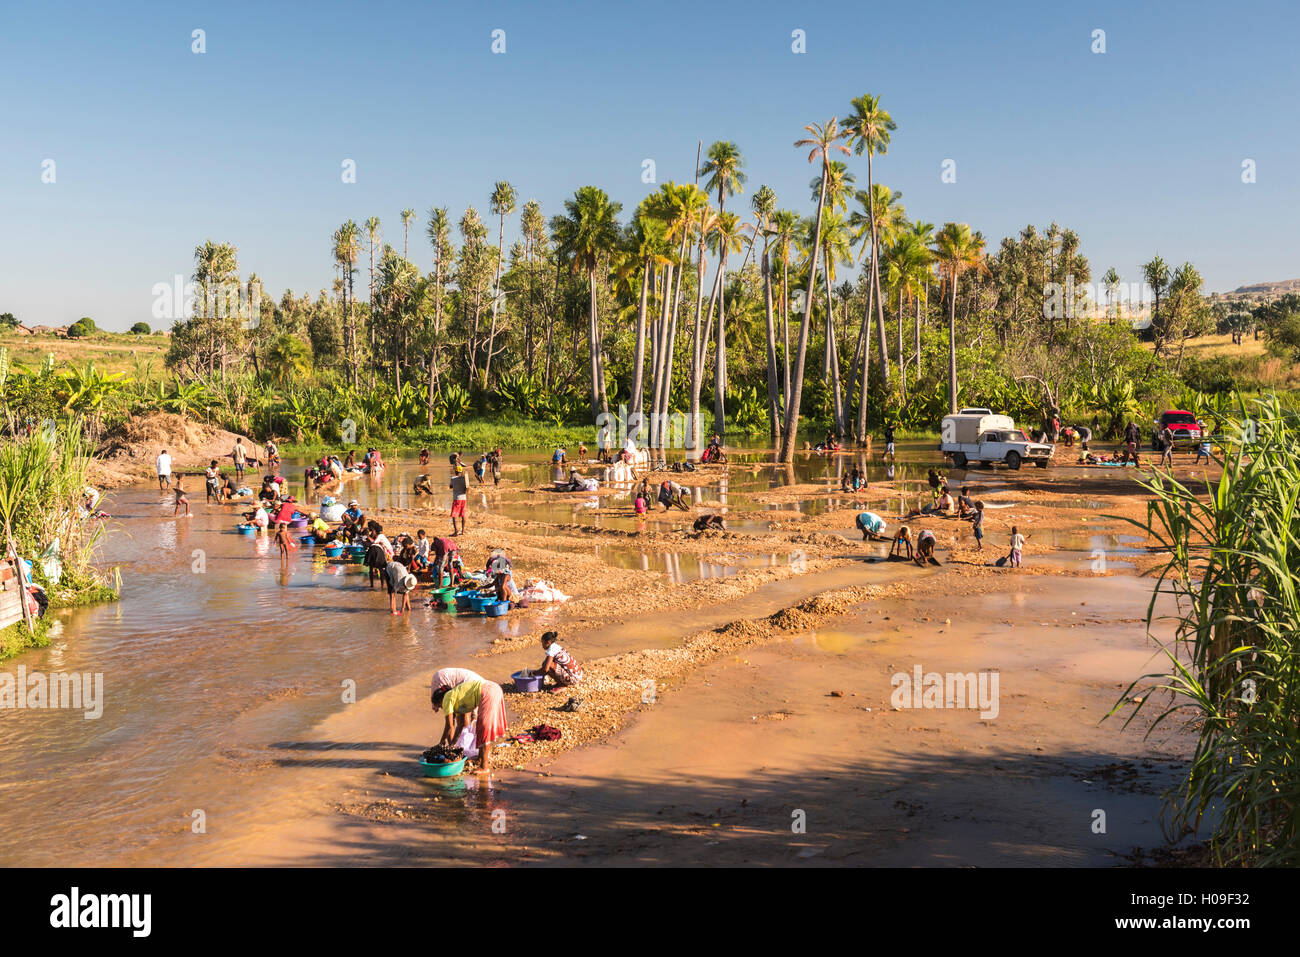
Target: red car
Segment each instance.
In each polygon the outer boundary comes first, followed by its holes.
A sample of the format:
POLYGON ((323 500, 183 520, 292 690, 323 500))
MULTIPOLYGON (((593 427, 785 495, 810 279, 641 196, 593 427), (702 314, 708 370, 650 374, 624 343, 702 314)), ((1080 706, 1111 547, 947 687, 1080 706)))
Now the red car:
POLYGON ((1194 413, 1182 410, 1166 410, 1153 422, 1152 441, 1152 450, 1160 451, 1159 435, 1166 426, 1172 431, 1174 447, 1194 447, 1201 442, 1203 431, 1201 424, 1194 413))

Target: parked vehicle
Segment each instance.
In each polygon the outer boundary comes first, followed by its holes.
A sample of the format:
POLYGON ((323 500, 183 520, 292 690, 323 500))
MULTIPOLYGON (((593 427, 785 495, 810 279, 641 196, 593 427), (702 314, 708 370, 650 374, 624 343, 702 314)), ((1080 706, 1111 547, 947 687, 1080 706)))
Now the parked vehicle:
POLYGON ((1201 442, 1203 430, 1195 414, 1182 410, 1167 410, 1154 420, 1151 436, 1151 448, 1159 452, 1159 434, 1167 424, 1173 434, 1173 443, 1175 448, 1184 447, 1195 447, 1201 442))
POLYGON ((965 468, 970 464, 1003 462, 1012 470, 1018 470, 1023 462, 1031 462, 1037 467, 1046 469, 1055 447, 1047 443, 1030 441, 1016 426, 1012 417, 989 413, 982 410, 969 412, 964 409, 962 413, 947 416, 942 420, 940 451, 951 457, 954 467, 965 468))

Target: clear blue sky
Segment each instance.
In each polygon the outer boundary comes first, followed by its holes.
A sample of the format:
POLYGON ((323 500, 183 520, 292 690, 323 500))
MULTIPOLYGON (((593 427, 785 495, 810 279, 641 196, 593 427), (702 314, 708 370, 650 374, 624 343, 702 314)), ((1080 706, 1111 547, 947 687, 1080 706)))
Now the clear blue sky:
POLYGON ((966 221, 995 247, 1002 236, 1054 220, 1079 232, 1096 277, 1112 264, 1130 282, 1151 254, 1199 266, 1210 290, 1300 276, 1295 231, 1300 220, 1300 133, 1295 46, 1300 16, 1294 3, 1006 4, 578 3, 23 3, 0 0, 0 308, 29 323, 64 324, 84 314, 115 330, 149 318, 152 284, 192 270, 192 249, 206 238, 236 244, 242 272, 258 271, 270 293, 316 291, 332 282, 329 234, 345 218, 381 217, 387 241, 401 249, 400 209, 416 208, 411 257, 428 269, 425 212, 432 205, 486 210, 493 181, 506 178, 551 216, 577 186, 594 182, 631 209, 651 187, 641 183, 641 160, 655 159, 659 181, 691 178, 697 140, 733 139, 747 158, 748 194, 762 182, 774 187, 782 205, 808 212, 811 168, 792 144, 807 123, 845 115, 852 96, 876 92, 899 124, 892 148, 876 163, 877 179, 901 191, 908 214, 931 222, 966 221), (207 53, 191 53, 191 30, 205 29, 207 53), (1106 30, 1106 54, 1090 52, 1092 30, 1106 30), (357 183, 342 184, 340 163, 356 160, 357 183), (490 52, 494 28, 506 30, 506 54, 490 52), (1257 183, 1241 183, 1241 162, 1257 162, 1257 183), (806 30, 807 53, 790 52, 794 29, 806 30), (941 163, 957 163, 957 183, 940 182, 941 163), (56 183, 40 182, 45 159, 56 161, 56 183))

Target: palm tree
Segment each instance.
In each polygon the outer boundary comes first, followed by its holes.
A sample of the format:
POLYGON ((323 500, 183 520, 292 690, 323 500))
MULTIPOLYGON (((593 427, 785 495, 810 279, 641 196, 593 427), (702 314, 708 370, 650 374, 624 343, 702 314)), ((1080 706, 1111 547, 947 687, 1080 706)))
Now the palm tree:
POLYGON ((409 260, 409 231, 411 222, 415 220, 416 214, 414 210, 410 208, 402 209, 401 216, 404 229, 404 245, 403 258, 409 260))
POLYGON ((209 374, 215 373, 218 355, 221 359, 221 370, 224 378, 226 356, 239 327, 237 323, 231 324, 230 292, 239 282, 236 246, 226 243, 218 243, 208 240, 194 249, 195 269, 193 276, 199 293, 194 320, 201 334, 206 330, 208 343, 206 353, 209 374))
POLYGON ((515 211, 517 195, 512 185, 505 181, 499 181, 495 184, 490 200, 490 212, 499 216, 499 238, 497 262, 493 285, 493 303, 491 324, 483 375, 483 389, 487 388, 489 380, 499 308, 502 297, 500 286, 503 258, 504 218, 515 211))
POLYGON ((878 153, 885 155, 896 125, 889 113, 880 107, 880 97, 865 93, 852 101, 853 112, 846 121, 845 127, 857 155, 867 154, 867 175, 868 215, 872 229, 871 256, 871 281, 876 304, 879 353, 882 370, 882 384, 885 391, 889 389, 889 369, 878 263, 879 242, 874 211, 871 207, 874 201, 873 180, 873 157, 878 153))
POLYGON ((823 255, 823 275, 827 300, 825 329, 824 372, 829 378, 832 388, 834 416, 837 437, 842 438, 846 430, 845 410, 840 371, 839 352, 834 314, 833 287, 837 264, 852 262, 851 235, 843 216, 831 206, 824 214, 821 229, 821 251, 823 255))
POLYGON ((1156 337, 1154 353, 1157 358, 1161 355, 1164 343, 1159 331, 1159 324, 1162 319, 1160 306, 1162 298, 1170 283, 1170 270, 1161 256, 1157 255, 1142 266, 1145 283, 1152 290, 1153 300, 1150 321, 1156 337))
POLYGON ((344 347, 351 370, 351 383, 353 388, 357 388, 358 370, 353 287, 353 279, 360 252, 360 228, 356 222, 349 218, 333 235, 335 259, 343 272, 344 288, 344 347))
POLYGON ((901 233, 883 248, 883 260, 886 270, 886 285, 896 293, 898 306, 897 343, 900 360, 900 374, 899 379, 902 402, 907 402, 907 381, 903 370, 904 340, 903 334, 905 301, 912 299, 919 303, 919 297, 929 272, 932 257, 929 250, 914 233, 908 231, 901 233))
POLYGON ((670 262, 670 247, 668 237, 667 212, 663 192, 656 192, 645 198, 637 208, 629 233, 629 260, 640 268, 641 275, 634 356, 630 414, 640 417, 643 413, 645 352, 650 288, 654 274, 659 267, 670 262))
POLYGON ((935 237, 933 249, 941 278, 949 284, 950 306, 949 337, 949 399, 950 413, 956 414, 958 408, 957 393, 955 318, 958 283, 961 276, 970 271, 988 273, 982 237, 971 232, 969 225, 947 222, 935 237))
MULTIPOLYGON (((373 363, 376 344, 375 313, 376 263, 376 252, 380 228, 380 221, 378 217, 372 216, 366 220, 364 225, 368 236, 370 266, 369 264, 370 281, 369 315, 368 322, 371 355, 370 359, 373 363)), ((373 389, 375 372, 372 366, 371 373, 371 385, 373 389)))
POLYGON ((710 240, 718 225, 718 213, 709 206, 707 201, 699 207, 698 220, 695 224, 697 249, 696 260, 696 302, 692 338, 692 365, 690 389, 691 393, 689 413, 691 436, 689 448, 698 451, 700 435, 700 402, 706 353, 706 342, 703 307, 704 278, 706 270, 705 254, 710 240))
POLYGON ((714 396, 715 431, 725 433, 725 393, 727 385, 726 347, 725 328, 722 319, 725 309, 725 266, 729 252, 738 252, 743 246, 743 239, 746 228, 737 214, 721 212, 717 215, 716 226, 709 241, 710 249, 718 255, 719 262, 715 280, 714 294, 710 299, 716 298, 719 309, 719 320, 717 328, 717 349, 715 365, 714 396))
POLYGON ((789 319, 790 293, 789 272, 791 261, 791 248, 796 236, 801 218, 796 212, 789 210, 778 210, 772 217, 772 237, 781 266, 781 294, 779 298, 779 315, 781 323, 782 358, 783 374, 781 382, 782 411, 787 407, 790 391, 791 373, 790 356, 789 319))
POLYGON ((777 420, 780 410, 777 384, 776 361, 776 336, 774 316, 771 268, 769 252, 773 233, 771 226, 772 217, 776 211, 777 195, 769 186, 763 185, 755 193, 751 201, 756 220, 756 235, 762 235, 763 247, 760 265, 764 294, 764 315, 766 339, 766 363, 770 440, 775 443, 778 429, 777 420))
POLYGON ((1107 318, 1112 320, 1117 313, 1116 305, 1118 289, 1121 280, 1117 270, 1112 265, 1103 276, 1103 283, 1106 290, 1107 300, 1107 318))
POLYGON ((932 277, 933 255, 930 249, 933 242, 934 225, 917 219, 906 228, 926 252, 926 261, 924 267, 917 275, 921 282, 921 295, 916 301, 914 351, 914 381, 919 381, 921 370, 921 327, 923 306, 928 309, 928 289, 932 277))
POLYGON ((821 228, 825 201, 826 183, 830 176, 830 156, 833 150, 848 155, 848 149, 838 141, 846 134, 839 129, 837 117, 833 117, 824 126, 815 123, 804 126, 808 136, 795 142, 796 147, 811 147, 807 158, 810 163, 820 157, 822 169, 822 187, 819 192, 811 256, 805 297, 804 318, 801 325, 796 364, 793 381, 787 401, 785 426, 778 458, 779 463, 788 463, 792 461, 798 426, 809 333, 812 317, 816 279, 817 258, 821 242, 821 228))
MULTIPOLYGON (((859 381, 859 408, 856 438, 859 443, 866 442, 866 418, 870 361, 870 333, 873 303, 877 312, 881 311, 878 265, 874 260, 879 258, 881 249, 892 240, 904 219, 904 209, 901 203, 901 193, 879 183, 873 183, 870 190, 858 190, 854 195, 859 207, 850 217, 849 223, 857 230, 856 238, 860 243, 859 259, 870 252, 873 257, 867 272, 868 293, 855 354, 854 375, 859 381)), ((882 365, 882 385, 888 389, 888 366, 887 353, 882 365)))
POLYGON ((428 357, 429 367, 427 425, 433 426, 435 394, 440 390, 438 354, 442 332, 442 314, 444 281, 447 261, 455 257, 450 238, 451 227, 448 207, 431 207, 428 214, 427 235, 434 249, 434 324, 428 357))
POLYGON ((296 336, 286 333, 279 334, 269 343, 264 358, 268 372, 273 380, 286 387, 296 378, 305 375, 311 368, 310 351, 305 343, 296 336))
POLYGON ((564 202, 565 215, 555 217, 551 224, 561 262, 566 262, 574 272, 585 271, 588 279, 589 319, 589 360, 591 383, 591 403, 593 418, 608 411, 608 402, 603 379, 603 363, 598 317, 596 272, 600 265, 617 246, 619 239, 618 215, 623 205, 611 200, 604 191, 594 186, 583 186, 576 191, 574 197, 564 202))
MULTIPOLYGON (((669 245, 677 243, 677 254, 666 266, 665 296, 660 324, 660 339, 656 349, 656 374, 652 389, 652 443, 661 451, 665 446, 667 435, 665 428, 671 391, 674 358, 678 325, 682 277, 689 260, 688 249, 699 219, 706 214, 709 198, 697 185, 669 183, 662 184, 660 191, 662 202, 659 212, 665 220, 669 245)), ((692 381, 695 373, 692 365, 692 381)))
MULTIPOLYGON (((717 141, 711 145, 707 153, 708 160, 700 167, 700 173, 708 177, 705 184, 705 190, 717 193, 719 217, 724 215, 726 197, 741 192, 748 176, 743 172, 744 161, 737 145, 729 141, 717 141)), ((727 240, 720 243, 721 251, 717 268, 718 277, 715 281, 719 303, 717 326, 717 351, 715 361, 715 429, 720 432, 725 431, 725 385, 727 380, 726 359, 725 306, 722 277, 725 272, 728 253, 731 245, 729 235, 727 240)), ((739 225, 729 221, 728 225, 739 225)))

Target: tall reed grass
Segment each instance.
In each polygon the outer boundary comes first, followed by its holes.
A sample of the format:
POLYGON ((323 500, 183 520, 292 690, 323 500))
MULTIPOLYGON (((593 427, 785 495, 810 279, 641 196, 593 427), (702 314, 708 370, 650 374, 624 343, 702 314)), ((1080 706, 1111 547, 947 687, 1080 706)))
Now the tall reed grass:
POLYGON ((1185 780, 1166 796, 1168 837, 1175 840, 1190 832, 1205 834, 1220 864, 1294 866, 1300 863, 1297 829, 1300 825, 1300 601, 1300 415, 1274 398, 1238 399, 1238 409, 1221 435, 1223 473, 1204 497, 1159 471, 1145 483, 1153 495, 1143 527, 1171 556, 1161 571, 1147 612, 1149 630, 1161 595, 1175 599, 1174 639, 1163 646, 1167 669, 1135 680, 1111 713, 1116 714, 1136 700, 1125 725, 1147 706, 1163 708, 1151 728, 1182 722, 1196 733, 1198 742, 1185 780))

